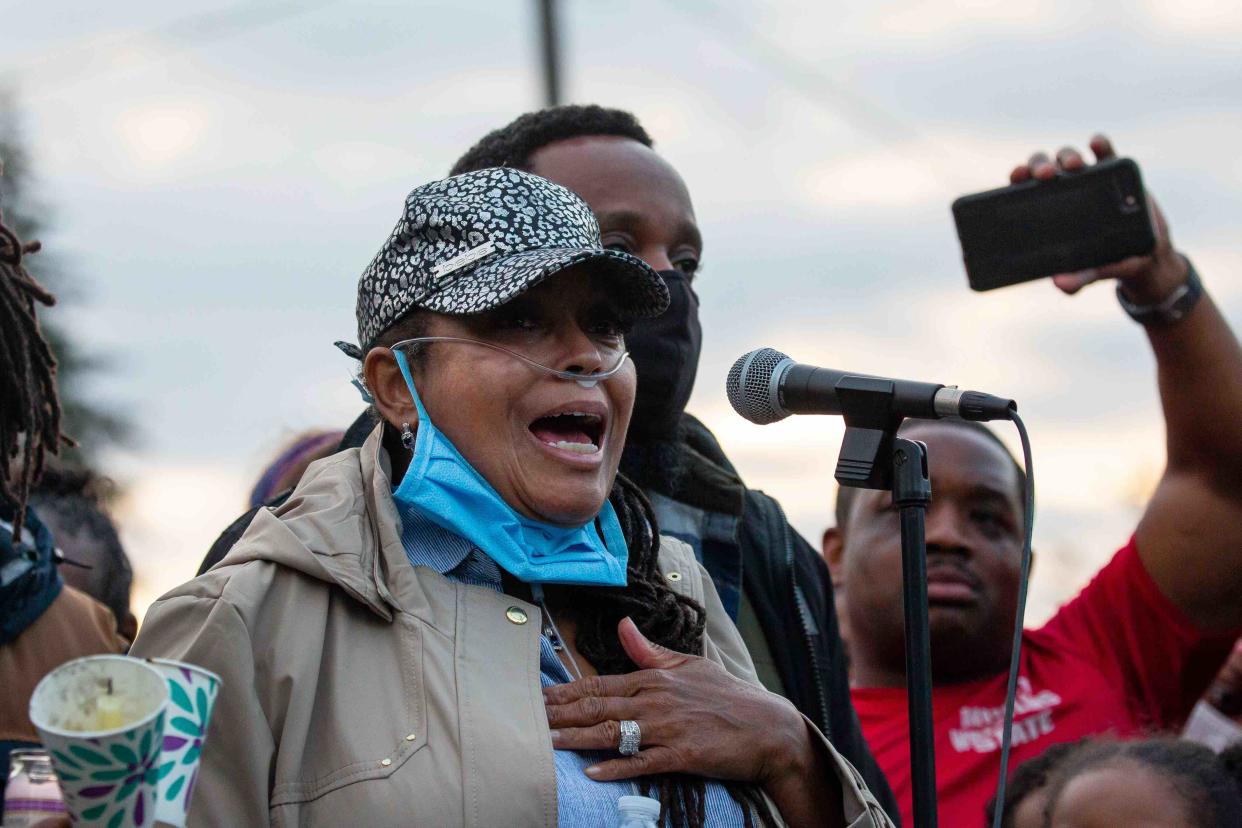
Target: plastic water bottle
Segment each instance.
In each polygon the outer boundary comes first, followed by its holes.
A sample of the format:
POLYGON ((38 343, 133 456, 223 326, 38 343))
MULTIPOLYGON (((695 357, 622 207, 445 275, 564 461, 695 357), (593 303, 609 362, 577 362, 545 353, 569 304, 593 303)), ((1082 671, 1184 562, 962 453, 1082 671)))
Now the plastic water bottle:
POLYGON ((617 828, 658 828, 661 808, 660 802, 656 799, 643 796, 623 796, 618 798, 618 817, 617 828))

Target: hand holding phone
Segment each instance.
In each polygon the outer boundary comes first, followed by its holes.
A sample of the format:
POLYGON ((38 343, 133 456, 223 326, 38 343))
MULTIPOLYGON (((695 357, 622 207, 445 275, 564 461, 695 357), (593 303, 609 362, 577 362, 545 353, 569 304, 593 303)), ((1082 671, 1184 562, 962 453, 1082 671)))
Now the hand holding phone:
POLYGON ((1065 148, 1057 153, 1055 164, 1044 152, 1037 153, 1010 173, 1011 187, 959 198, 952 207, 972 289, 985 290, 1048 276, 1068 294, 1099 278, 1125 279, 1126 292, 1137 300, 1164 296, 1184 280, 1184 269, 1171 247, 1164 218, 1144 190, 1137 164, 1127 159, 1117 159, 1110 141, 1099 135, 1090 142, 1099 163, 1091 167, 1075 149, 1065 148))

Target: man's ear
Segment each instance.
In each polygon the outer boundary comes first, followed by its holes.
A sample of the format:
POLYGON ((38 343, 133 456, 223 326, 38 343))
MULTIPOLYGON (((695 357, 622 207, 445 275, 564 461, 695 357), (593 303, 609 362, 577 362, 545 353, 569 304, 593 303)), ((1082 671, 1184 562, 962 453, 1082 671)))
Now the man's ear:
POLYGON ((373 399, 375 407, 383 419, 399 428, 401 424, 407 422, 412 425, 417 422, 417 413, 412 397, 394 354, 389 348, 375 347, 368 352, 364 360, 363 373, 367 390, 373 399))
POLYGON ((822 554, 828 566, 834 587, 840 587, 844 582, 843 571, 844 539, 840 529, 836 527, 825 528, 821 541, 822 554))

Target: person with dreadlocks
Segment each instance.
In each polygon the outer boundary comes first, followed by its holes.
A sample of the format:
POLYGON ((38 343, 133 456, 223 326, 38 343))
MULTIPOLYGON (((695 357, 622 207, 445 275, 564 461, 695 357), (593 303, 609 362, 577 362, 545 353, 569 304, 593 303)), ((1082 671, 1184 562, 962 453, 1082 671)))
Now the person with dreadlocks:
POLYGON ((638 258, 603 248, 591 208, 565 188, 524 172, 491 168, 432 182, 411 192, 397 226, 358 282, 358 344, 337 344, 361 364, 360 380, 379 417, 364 445, 312 463, 284 506, 259 512, 220 564, 156 602, 132 652, 199 663, 223 676, 190 819, 203 825, 611 825, 621 797, 640 792, 660 800, 663 824, 675 826, 882 826, 890 824, 847 761, 790 703, 760 686, 741 638, 687 545, 660 535, 648 500, 617 471, 634 400, 635 375, 623 335, 632 321, 660 314, 670 302, 664 281, 638 258), (576 698, 583 686, 608 690, 607 706, 576 698))
POLYGON ((55 383, 56 361, 40 329, 35 308, 36 302, 46 306, 55 304, 55 298, 31 276, 23 265, 23 257, 42 248, 38 241, 24 243, 5 225, 0 211, 0 382, 0 452, 0 492, 12 514, 12 536, 20 536, 29 491, 41 473, 46 455, 58 453, 62 441, 71 442, 60 430, 61 409, 55 383))
POLYGON ((42 676, 64 662, 80 656, 122 652, 125 647, 109 610, 83 593, 65 585, 57 569, 57 557, 52 533, 27 504, 32 486, 39 480, 47 454, 57 454, 61 444, 71 442, 61 431, 61 410, 56 388, 56 362, 39 326, 35 303, 50 306, 55 300, 25 269, 23 257, 40 249, 37 242, 22 243, 0 215, 0 767, 7 771, 9 750, 37 745, 39 737, 28 717, 29 697, 42 676))

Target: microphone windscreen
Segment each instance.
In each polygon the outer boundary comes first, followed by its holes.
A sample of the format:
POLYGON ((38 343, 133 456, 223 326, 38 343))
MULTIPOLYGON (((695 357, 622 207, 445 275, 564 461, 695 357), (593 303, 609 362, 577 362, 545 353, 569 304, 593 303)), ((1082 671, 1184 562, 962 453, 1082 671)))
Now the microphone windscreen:
POLYGON ((756 424, 768 424, 785 418, 790 414, 780 407, 777 387, 775 381, 781 368, 792 361, 788 356, 771 348, 761 348, 739 357, 730 370, 726 382, 727 396, 734 410, 744 418, 756 424))

